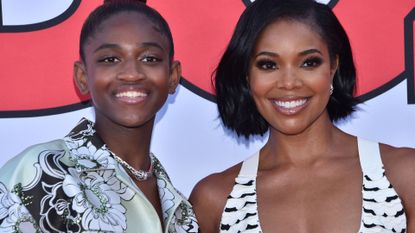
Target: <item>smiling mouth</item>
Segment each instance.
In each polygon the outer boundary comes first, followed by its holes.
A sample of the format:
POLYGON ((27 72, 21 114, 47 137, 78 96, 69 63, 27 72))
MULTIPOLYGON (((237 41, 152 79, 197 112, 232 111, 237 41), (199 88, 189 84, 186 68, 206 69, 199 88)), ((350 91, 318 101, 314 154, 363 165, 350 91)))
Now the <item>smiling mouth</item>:
POLYGON ((115 95, 117 99, 121 101, 129 104, 133 104, 141 102, 148 96, 148 94, 143 92, 137 91, 127 91, 123 92, 120 92, 115 95))
POLYGON ((146 93, 134 91, 129 91, 125 92, 117 93, 116 96, 118 98, 122 98, 124 97, 129 98, 146 97, 147 95, 146 93))
POLYGON ((303 109, 306 105, 308 101, 308 98, 301 98, 303 99, 287 100, 274 100, 272 101, 275 107, 279 112, 290 115, 295 114, 303 109))
POLYGON ((280 107, 289 109, 291 108, 295 108, 304 105, 307 101, 307 99, 303 99, 299 100, 285 101, 274 101, 275 105, 279 106, 280 107))

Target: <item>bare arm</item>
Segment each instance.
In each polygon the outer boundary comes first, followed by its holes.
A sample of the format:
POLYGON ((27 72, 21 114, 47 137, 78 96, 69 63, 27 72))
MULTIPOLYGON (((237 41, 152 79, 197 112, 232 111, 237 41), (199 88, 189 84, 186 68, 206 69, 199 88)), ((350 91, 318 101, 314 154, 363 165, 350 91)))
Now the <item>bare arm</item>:
POLYGON ((388 176, 397 192, 401 198, 404 206, 407 219, 407 233, 415 233, 415 149, 403 148, 395 148, 388 146, 384 145, 381 150, 382 150, 382 158, 384 161, 386 171, 388 176))
POLYGON ((223 173, 214 174, 207 177, 201 180, 194 188, 191 194, 189 199, 192 204, 194 210, 198 221, 201 233, 218 233, 220 229, 220 223, 222 215, 223 210, 227 200, 227 197, 231 191, 234 183, 234 179, 237 171, 233 168, 223 173))

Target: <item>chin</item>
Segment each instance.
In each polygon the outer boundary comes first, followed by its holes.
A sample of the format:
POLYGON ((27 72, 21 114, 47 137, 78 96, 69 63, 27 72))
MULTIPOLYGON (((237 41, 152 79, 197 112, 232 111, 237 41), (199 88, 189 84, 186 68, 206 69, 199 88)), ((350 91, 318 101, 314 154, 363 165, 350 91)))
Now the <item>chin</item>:
POLYGON ((154 117, 152 118, 130 118, 122 120, 122 123, 125 127, 130 128, 138 128, 148 124, 153 124, 153 121, 154 117))
POLYGON ((289 136, 293 136, 298 135, 306 131, 307 129, 307 127, 302 125, 297 124, 293 124, 295 125, 280 127, 282 126, 274 128, 279 134, 281 134, 289 136))
POLYGON ((286 130, 288 131, 279 131, 279 133, 287 136, 295 136, 299 135, 303 132, 305 131, 303 130, 288 130, 290 131, 286 130))

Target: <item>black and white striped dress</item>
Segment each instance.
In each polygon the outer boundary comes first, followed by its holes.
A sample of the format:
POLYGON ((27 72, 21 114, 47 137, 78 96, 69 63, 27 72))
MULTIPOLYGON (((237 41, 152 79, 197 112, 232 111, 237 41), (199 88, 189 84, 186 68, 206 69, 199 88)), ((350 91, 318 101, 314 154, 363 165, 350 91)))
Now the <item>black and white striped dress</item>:
MULTIPOLYGON (((362 193, 363 195, 362 218, 359 233, 372 233, 406 232, 406 217, 401 200, 385 175, 385 173, 381 159, 378 143, 367 141, 362 139, 358 139, 359 154, 363 175, 362 193)), ((259 220, 257 204, 256 185, 256 179, 259 157, 259 153, 257 153, 244 161, 240 172, 238 176, 235 180, 235 184, 229 196, 222 215, 220 228, 220 232, 232 232, 261 233, 262 231, 259 220)))

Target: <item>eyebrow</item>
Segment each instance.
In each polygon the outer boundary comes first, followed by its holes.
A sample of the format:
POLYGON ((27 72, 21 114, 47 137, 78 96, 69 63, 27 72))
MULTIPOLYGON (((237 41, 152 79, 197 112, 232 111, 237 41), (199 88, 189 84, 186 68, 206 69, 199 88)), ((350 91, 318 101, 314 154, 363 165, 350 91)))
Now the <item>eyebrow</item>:
POLYGON ((255 57, 258 57, 263 55, 266 56, 275 57, 279 57, 279 54, 277 53, 264 51, 262 52, 261 52, 255 55, 255 57))
POLYGON ((302 56, 306 55, 316 53, 322 54, 320 50, 316 49, 310 49, 303 51, 298 54, 302 56))
POLYGON ((153 42, 143 42, 141 45, 141 47, 154 47, 158 48, 163 51, 165 51, 165 50, 159 43, 153 42))
MULTIPOLYGON (((317 53, 322 54, 320 50, 316 49, 309 49, 302 51, 298 53, 300 56, 304 56, 310 54, 317 53)), ((281 56, 277 53, 273 52, 264 51, 259 53, 254 57, 262 56, 261 55, 273 57, 277 57, 281 56)))
POLYGON ((100 50, 107 49, 115 49, 120 48, 120 46, 116 44, 112 44, 106 43, 108 44, 103 44, 99 46, 99 47, 94 50, 94 53, 100 50))
MULTIPOLYGON (((137 47, 145 48, 154 47, 159 49, 163 51, 165 51, 165 49, 159 44, 155 42, 144 42, 140 44, 137 44, 137 47)), ((94 51, 94 53, 100 50, 107 49, 120 49, 121 47, 120 45, 111 43, 101 44, 98 48, 97 47, 94 51)))

